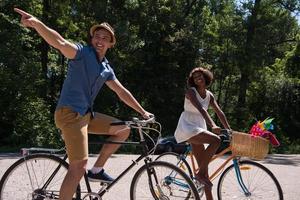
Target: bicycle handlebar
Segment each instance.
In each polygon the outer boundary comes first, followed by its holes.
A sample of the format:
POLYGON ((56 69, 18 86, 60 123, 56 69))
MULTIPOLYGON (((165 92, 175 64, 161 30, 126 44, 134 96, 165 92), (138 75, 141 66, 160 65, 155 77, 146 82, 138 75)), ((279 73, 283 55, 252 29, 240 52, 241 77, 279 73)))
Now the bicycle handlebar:
POLYGON ((232 130, 228 129, 221 129, 220 134, 231 135, 232 134, 232 130))
POLYGON ((230 142, 231 140, 232 130, 226 129, 221 129, 219 136, 223 142, 230 142))
POLYGON ((151 149, 150 149, 148 153, 154 153, 155 150, 158 142, 159 140, 157 139, 155 143, 155 140, 149 134, 149 132, 147 134, 147 130, 150 131, 153 131, 157 133, 157 138, 161 138, 161 127, 160 123, 155 120, 155 116, 153 115, 148 119, 140 119, 136 117, 133 117, 131 121, 125 121, 113 122, 109 125, 113 126, 122 125, 126 125, 130 127, 131 128, 138 129, 139 137, 140 137, 140 141, 145 141, 145 137, 147 137, 153 143, 154 147, 151 149), (154 124, 159 125, 155 127, 147 126, 150 124, 154 124))
POLYGON ((129 125, 127 126, 134 125, 139 127, 146 126, 148 124, 152 123, 156 123, 155 118, 153 115, 151 118, 147 119, 140 119, 136 117, 133 117, 131 121, 127 121, 113 122, 110 124, 111 126, 124 125, 129 125))

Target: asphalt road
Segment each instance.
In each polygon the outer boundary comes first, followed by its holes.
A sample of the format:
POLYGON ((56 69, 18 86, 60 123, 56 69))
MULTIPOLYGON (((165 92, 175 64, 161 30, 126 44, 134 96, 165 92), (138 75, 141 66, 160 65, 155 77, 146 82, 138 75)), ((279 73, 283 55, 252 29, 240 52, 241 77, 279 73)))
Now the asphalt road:
MULTIPOLYGON (((270 155, 264 160, 260 162, 272 171, 279 181, 283 190, 284 194, 284 199, 289 200, 300 200, 300 155, 287 155, 277 154, 275 155, 270 155)), ((131 180, 135 171, 143 164, 143 160, 135 166, 132 170, 113 187, 103 197, 104 200, 129 200, 129 191, 131 180)), ((105 167, 106 171, 111 175, 115 177, 127 167, 136 157, 136 155, 131 155, 115 154, 110 158, 105 167)), ((1 178, 7 168, 19 158, 16 154, 0 154, 0 176, 1 178)), ((91 155, 89 161, 89 167, 92 166, 96 158, 96 155, 91 155)), ((214 186, 213 190, 214 194, 214 198, 217 199, 216 194, 216 187, 218 178, 213 181, 214 186)), ((99 183, 92 183, 93 192, 94 190, 96 193, 99 188, 99 183)), ((213 169, 220 162, 225 158, 222 158, 217 161, 211 164, 210 168, 213 169)))

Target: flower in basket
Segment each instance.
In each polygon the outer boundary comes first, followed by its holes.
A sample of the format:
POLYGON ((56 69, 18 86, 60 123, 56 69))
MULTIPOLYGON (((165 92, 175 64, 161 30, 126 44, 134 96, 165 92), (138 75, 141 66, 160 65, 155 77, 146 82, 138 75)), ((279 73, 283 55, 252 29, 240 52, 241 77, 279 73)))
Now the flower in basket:
POLYGON ((275 135, 273 135, 270 131, 274 129, 272 122, 274 118, 266 118, 265 120, 261 122, 261 121, 256 122, 251 128, 250 131, 249 131, 252 137, 262 137, 268 139, 272 145, 273 146, 279 146, 280 144, 278 140, 276 139, 275 135))

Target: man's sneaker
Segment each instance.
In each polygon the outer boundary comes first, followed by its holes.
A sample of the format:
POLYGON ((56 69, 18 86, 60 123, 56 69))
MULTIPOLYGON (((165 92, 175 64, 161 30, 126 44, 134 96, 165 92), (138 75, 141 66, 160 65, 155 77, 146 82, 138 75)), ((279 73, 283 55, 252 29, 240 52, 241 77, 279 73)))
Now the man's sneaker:
POLYGON ((104 169, 102 169, 99 173, 95 174, 93 174, 91 170, 88 170, 88 174, 87 174, 89 181, 94 182, 100 182, 109 183, 113 181, 114 179, 104 172, 104 169))

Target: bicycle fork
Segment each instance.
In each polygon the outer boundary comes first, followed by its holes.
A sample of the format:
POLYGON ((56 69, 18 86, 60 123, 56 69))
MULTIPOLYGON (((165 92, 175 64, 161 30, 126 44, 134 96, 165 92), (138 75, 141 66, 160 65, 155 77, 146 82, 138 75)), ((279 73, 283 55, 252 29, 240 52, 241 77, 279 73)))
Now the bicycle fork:
POLYGON ((236 174, 237 180, 240 186, 240 187, 243 191, 245 195, 245 196, 249 197, 247 196, 251 196, 251 193, 247 188, 244 183, 243 179, 241 175, 240 167, 239 166, 238 161, 235 157, 233 160, 234 167, 236 174))

